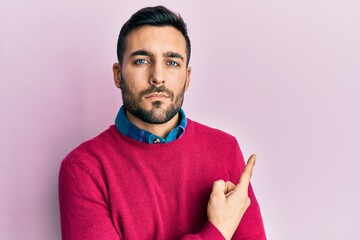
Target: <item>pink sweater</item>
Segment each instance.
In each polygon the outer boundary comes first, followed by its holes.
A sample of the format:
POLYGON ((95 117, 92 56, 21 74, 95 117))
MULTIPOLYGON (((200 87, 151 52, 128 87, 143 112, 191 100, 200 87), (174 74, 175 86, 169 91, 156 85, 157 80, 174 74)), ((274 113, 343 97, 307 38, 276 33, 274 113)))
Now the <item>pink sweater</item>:
MULTIPOLYGON (((95 138, 82 144, 69 154, 62 162, 59 177, 59 192, 62 236, 63 240, 111 240, 128 239, 132 240, 155 239, 224 239, 220 232, 212 224, 207 221, 206 209, 213 182, 219 179, 228 180, 237 183, 245 163, 235 138, 221 131, 207 127, 188 119, 188 125, 184 134, 180 139, 166 144, 148 144, 123 136, 114 125, 95 138)), ((244 216, 235 234, 233 239, 254 239, 259 240, 266 239, 261 214, 251 186, 249 192, 251 204, 244 216)))

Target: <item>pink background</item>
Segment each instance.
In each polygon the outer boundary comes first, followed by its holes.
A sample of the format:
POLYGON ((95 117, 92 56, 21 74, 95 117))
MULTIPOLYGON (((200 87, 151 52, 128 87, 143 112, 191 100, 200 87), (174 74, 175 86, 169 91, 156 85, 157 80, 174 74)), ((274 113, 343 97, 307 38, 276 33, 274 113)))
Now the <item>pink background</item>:
POLYGON ((121 102, 120 91, 114 87, 111 70, 112 63, 116 60, 116 40, 120 28, 133 12, 144 6, 162 4, 181 13, 188 23, 193 49, 191 64, 193 71, 191 86, 187 93, 184 108, 188 117, 231 133, 236 136, 246 157, 255 152, 259 156, 253 177, 253 183, 262 211, 269 239, 289 240, 320 239, 355 239, 358 234, 360 214, 359 170, 360 120, 360 2, 356 0, 325 0, 189 1, 101 1, 0 0, 0 239, 8 240, 17 239, 39 240, 60 239, 57 193, 57 178, 60 162, 67 153, 83 141, 96 135, 112 124, 121 102))

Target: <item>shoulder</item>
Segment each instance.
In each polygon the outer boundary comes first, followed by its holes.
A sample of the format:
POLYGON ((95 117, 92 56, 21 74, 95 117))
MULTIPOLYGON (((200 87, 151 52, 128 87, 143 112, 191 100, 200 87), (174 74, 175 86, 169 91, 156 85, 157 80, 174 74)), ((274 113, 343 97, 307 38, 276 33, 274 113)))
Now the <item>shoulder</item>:
POLYGON ((213 128, 197 122, 190 119, 186 119, 188 120, 188 124, 189 130, 195 134, 195 135, 203 140, 207 139, 213 141, 220 142, 228 144, 233 144, 238 145, 236 138, 232 135, 219 129, 213 128))
POLYGON ((79 163, 93 159, 99 158, 102 155, 106 154, 109 150, 113 149, 113 147, 119 139, 119 137, 114 129, 117 128, 113 125, 106 130, 101 133, 95 137, 82 143, 74 149, 64 158, 63 163, 79 163))
POLYGON ((232 181, 237 181, 240 175, 240 171, 244 168, 244 161, 240 147, 236 138, 232 135, 221 130, 204 125, 195 121, 189 120, 189 128, 191 143, 196 146, 196 149, 203 152, 212 159, 221 159, 221 161, 216 161, 217 165, 226 172, 226 176, 232 181))

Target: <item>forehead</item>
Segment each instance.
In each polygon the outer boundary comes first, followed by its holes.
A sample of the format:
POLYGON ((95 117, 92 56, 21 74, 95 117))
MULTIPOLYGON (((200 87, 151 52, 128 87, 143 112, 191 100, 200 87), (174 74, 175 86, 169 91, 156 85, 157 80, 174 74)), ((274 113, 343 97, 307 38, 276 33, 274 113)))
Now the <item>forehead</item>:
POLYGON ((145 50, 155 53, 162 53, 171 51, 172 52, 177 52, 181 54, 186 55, 186 41, 184 37, 180 31, 175 28, 171 26, 142 26, 131 31, 127 37, 126 42, 126 49, 124 54, 125 56, 135 51, 140 50, 145 50))

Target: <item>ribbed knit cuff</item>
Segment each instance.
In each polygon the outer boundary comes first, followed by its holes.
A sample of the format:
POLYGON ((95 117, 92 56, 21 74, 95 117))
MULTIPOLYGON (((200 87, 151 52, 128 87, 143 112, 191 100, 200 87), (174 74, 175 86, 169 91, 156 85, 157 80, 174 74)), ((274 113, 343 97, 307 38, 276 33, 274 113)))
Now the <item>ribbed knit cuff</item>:
POLYGON ((211 222, 207 222, 204 227, 202 231, 198 234, 204 239, 215 240, 225 240, 225 238, 221 233, 211 222))

